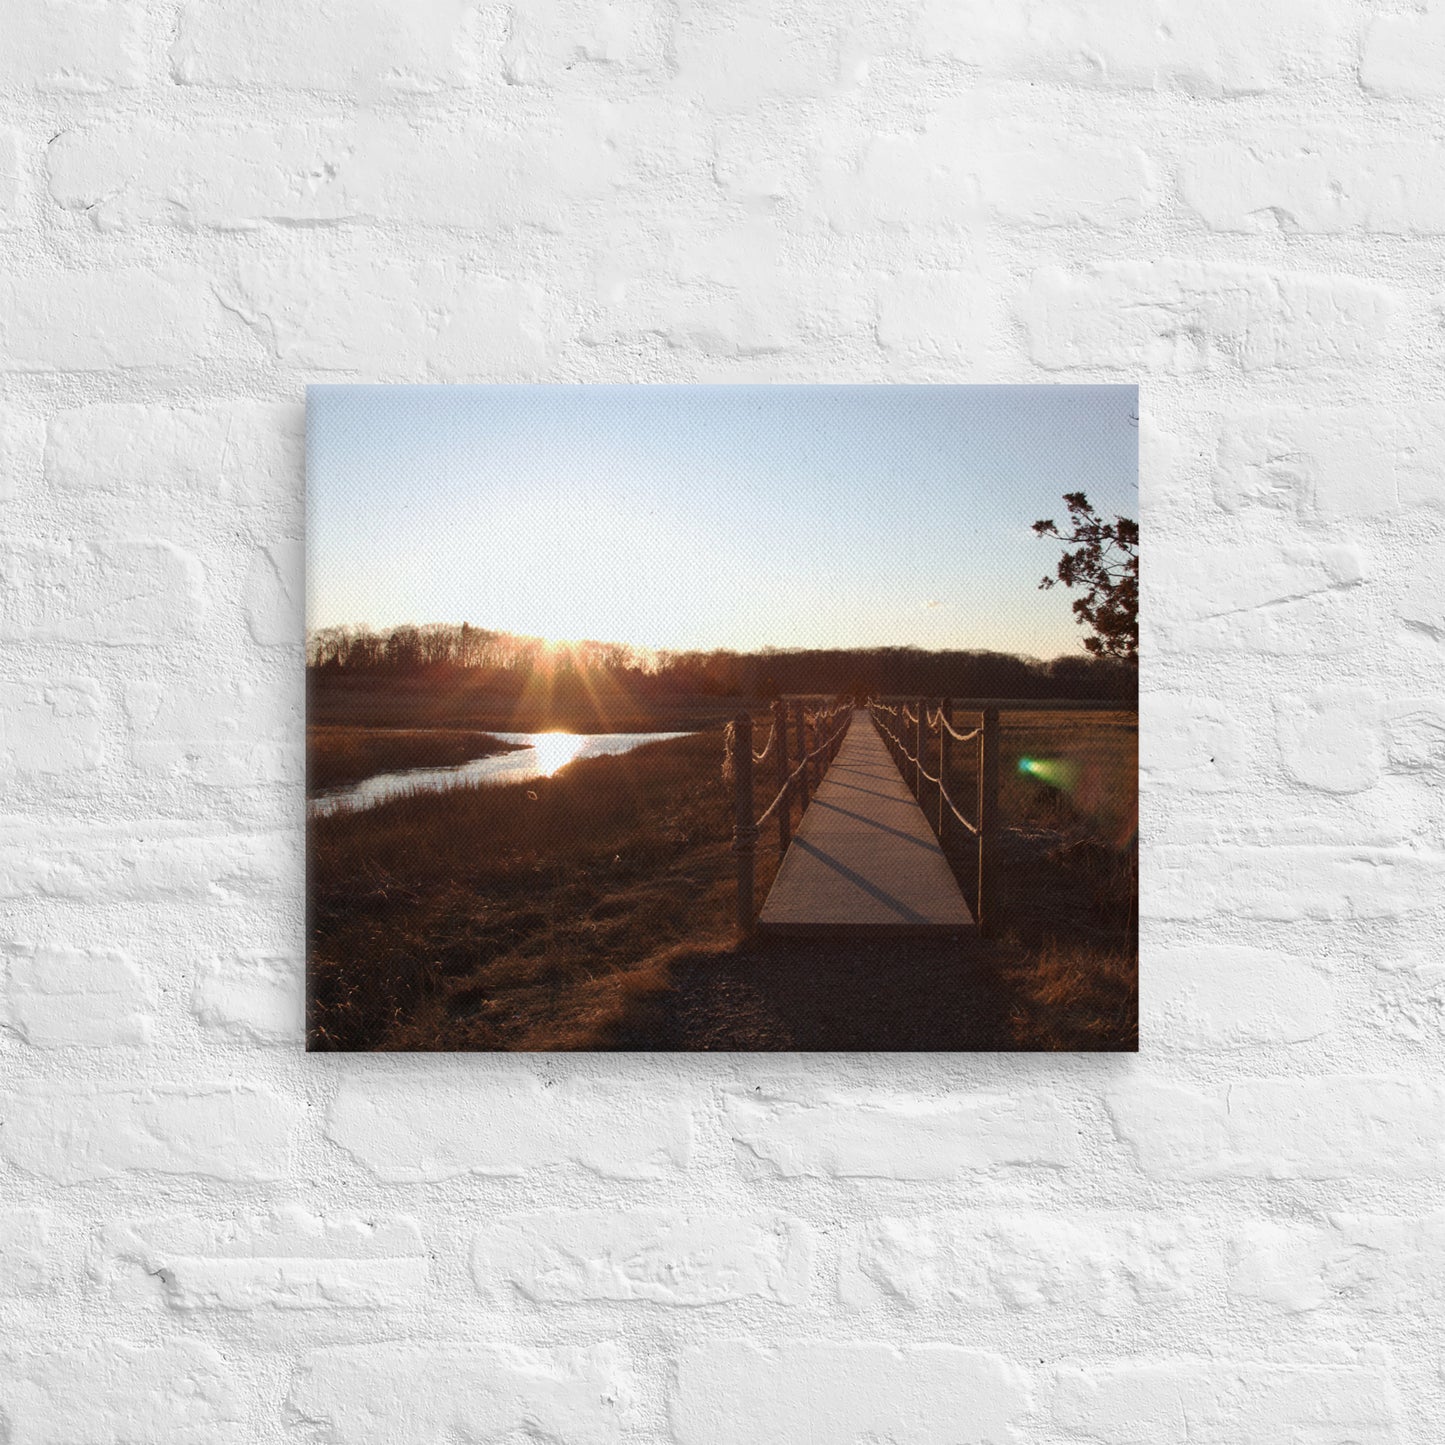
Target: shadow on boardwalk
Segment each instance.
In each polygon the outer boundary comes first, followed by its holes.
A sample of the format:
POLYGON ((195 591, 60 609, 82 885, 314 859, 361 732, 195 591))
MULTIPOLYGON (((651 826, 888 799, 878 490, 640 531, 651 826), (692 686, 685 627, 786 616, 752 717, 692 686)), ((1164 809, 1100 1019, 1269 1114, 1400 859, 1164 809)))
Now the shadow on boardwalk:
POLYGON ((674 957, 670 969, 671 987, 617 1046, 653 1050, 819 1051, 843 1050, 922 1051, 983 1051, 1016 1049, 1010 1030, 1008 996, 997 977, 995 951, 975 938, 962 941, 906 939, 893 941, 796 938, 774 940, 732 951, 674 957))

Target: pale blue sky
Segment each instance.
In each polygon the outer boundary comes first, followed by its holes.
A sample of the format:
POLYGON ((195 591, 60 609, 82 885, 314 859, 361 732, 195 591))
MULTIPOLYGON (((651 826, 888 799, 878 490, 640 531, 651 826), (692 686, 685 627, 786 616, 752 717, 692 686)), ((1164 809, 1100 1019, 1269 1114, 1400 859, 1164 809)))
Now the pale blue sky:
POLYGON ((1129 386, 325 386, 308 390, 308 625, 455 622, 558 638, 589 638, 671 648, 905 645, 998 649, 1049 657, 1083 650, 1066 589, 1037 590, 1061 550, 1029 530, 1036 517, 1064 518, 1063 492, 1084 490, 1099 510, 1138 518, 1136 388, 1129 386))

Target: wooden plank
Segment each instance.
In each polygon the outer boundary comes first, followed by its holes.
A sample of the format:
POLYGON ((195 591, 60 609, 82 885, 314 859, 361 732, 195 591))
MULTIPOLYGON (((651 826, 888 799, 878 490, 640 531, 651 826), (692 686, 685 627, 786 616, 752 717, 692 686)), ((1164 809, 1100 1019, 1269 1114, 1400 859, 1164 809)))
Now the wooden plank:
POLYGON ((766 934, 912 935, 955 934, 974 929, 974 920, 934 834, 866 710, 856 710, 836 758, 798 826, 759 917, 758 932, 766 934))

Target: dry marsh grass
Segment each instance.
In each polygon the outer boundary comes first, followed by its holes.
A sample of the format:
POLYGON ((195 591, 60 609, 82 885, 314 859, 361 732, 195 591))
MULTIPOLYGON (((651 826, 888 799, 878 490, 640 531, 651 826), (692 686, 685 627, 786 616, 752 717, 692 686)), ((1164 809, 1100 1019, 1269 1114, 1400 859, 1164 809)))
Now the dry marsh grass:
POLYGON ((1138 1030, 1137 955, 1132 951, 1050 941, 1040 949, 1013 949, 1014 961, 1003 964, 1000 975, 1011 996, 1010 1027, 1016 1048, 1050 1051, 1130 1051, 1137 1048, 1138 1030))
MULTIPOLYGON (((549 780, 422 794, 312 822, 309 837, 309 1038, 312 1047, 349 1049, 826 1048, 1129 1049, 1137 1041, 1135 807, 1137 731, 1121 714, 1006 715, 1001 862, 1006 940, 934 958, 907 944, 845 948, 836 943, 795 941, 782 950, 735 947, 731 795, 721 776, 722 730, 647 744, 630 754, 576 761, 549 780), (1072 788, 1060 790, 1016 769, 1019 756, 1076 760, 1072 788)), ((955 837, 948 851, 968 898, 977 872, 977 849, 955 837)), ((757 899, 763 900, 779 859, 767 835, 758 844, 757 899)), ((972 750, 959 750, 953 796, 977 798, 972 750)), ((759 811, 773 790, 759 778, 759 811)))
POLYGON ((411 769, 456 766, 517 747, 474 729, 398 729, 373 727, 310 725, 307 729, 307 785, 309 794, 344 786, 381 774, 411 769))
POLYGON ((721 734, 716 732, 651 743, 622 756, 578 760, 551 778, 510 785, 465 787, 399 799, 361 811, 312 820, 310 831, 309 1004, 311 1045, 324 1048, 539 1049, 600 1046, 634 997, 666 984, 665 955, 676 944, 725 943, 731 902, 726 801, 720 774, 721 734))

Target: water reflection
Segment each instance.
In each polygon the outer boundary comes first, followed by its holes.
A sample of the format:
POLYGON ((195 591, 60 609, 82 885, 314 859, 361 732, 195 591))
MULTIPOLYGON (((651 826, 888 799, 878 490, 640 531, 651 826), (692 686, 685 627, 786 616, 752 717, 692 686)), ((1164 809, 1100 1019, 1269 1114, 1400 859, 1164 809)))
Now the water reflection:
POLYGON ((533 746, 536 756, 537 773, 541 776, 551 776, 562 766, 579 756, 587 741, 587 736, 563 732, 552 732, 536 736, 533 746))
POLYGON ((503 741, 520 745, 518 749, 453 767, 416 769, 378 775, 351 786, 326 792, 307 801, 312 816, 326 816, 345 809, 363 809, 398 796, 478 783, 510 783, 552 776, 566 764, 580 758, 622 754, 647 742, 688 736, 685 732, 582 734, 562 732, 526 733, 496 732, 491 735, 503 741))

